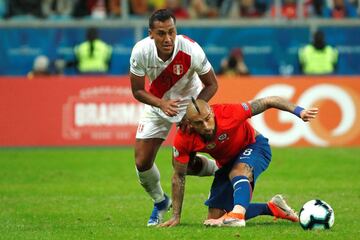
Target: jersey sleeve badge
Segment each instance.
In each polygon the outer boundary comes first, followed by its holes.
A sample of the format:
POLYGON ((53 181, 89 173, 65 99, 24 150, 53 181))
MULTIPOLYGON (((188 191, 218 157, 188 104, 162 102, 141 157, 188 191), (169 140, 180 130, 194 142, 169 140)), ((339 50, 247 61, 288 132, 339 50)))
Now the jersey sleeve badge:
POLYGON ((179 157, 179 152, 174 146, 173 148, 173 157, 175 158, 179 157))
POLYGON ((241 104, 245 111, 248 111, 249 109, 248 105, 245 103, 241 103, 241 104))

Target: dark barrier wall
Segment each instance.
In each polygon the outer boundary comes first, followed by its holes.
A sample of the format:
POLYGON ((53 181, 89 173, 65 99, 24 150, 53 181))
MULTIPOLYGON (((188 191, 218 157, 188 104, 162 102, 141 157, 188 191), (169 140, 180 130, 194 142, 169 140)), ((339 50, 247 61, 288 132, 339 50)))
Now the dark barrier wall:
MULTIPOLYGON (((297 26, 285 27, 254 26, 244 27, 222 27, 178 27, 178 33, 186 35, 198 42, 204 49, 215 70, 219 69, 221 59, 226 56, 232 47, 241 47, 245 57, 245 61, 252 75, 292 75, 300 73, 297 58, 297 49, 309 42, 311 38, 310 28, 297 26)), ((0 75, 24 75, 31 69, 34 58, 41 54, 47 55, 52 60, 61 58, 67 60, 73 60, 73 46, 84 40, 85 36, 85 28, 61 28, 0 28, 0 35, 0 75)), ((338 74, 345 75, 353 75, 360 74, 360 27, 339 26, 331 27, 320 27, 326 34, 328 43, 338 48, 340 53, 338 74)), ((101 28, 100 37, 113 46, 114 52, 110 74, 127 74, 129 65, 129 59, 136 37, 147 36, 147 28, 139 28, 143 30, 137 32, 132 28, 101 28)), ((74 74, 74 70, 68 69, 66 74, 74 74)))

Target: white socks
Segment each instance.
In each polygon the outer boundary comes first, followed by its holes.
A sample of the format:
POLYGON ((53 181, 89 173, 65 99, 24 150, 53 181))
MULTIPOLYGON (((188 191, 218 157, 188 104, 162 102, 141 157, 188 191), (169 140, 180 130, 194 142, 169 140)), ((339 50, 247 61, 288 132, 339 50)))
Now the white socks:
POLYGON ((196 175, 199 176, 213 176, 218 169, 218 167, 216 164, 215 160, 213 160, 204 155, 200 154, 196 154, 196 156, 200 158, 202 161, 202 168, 198 174, 196 175))
MULTIPOLYGON (((136 168, 136 170, 138 177, 140 183, 156 204, 157 203, 162 201, 165 199, 163 190, 160 183, 160 173, 155 163, 154 163, 152 167, 150 169, 143 172, 139 172, 136 168)), ((214 160, 210 159, 207 157, 203 155, 199 154, 195 155, 200 158, 202 162, 202 168, 198 174, 195 175, 199 176, 213 176, 218 168, 214 160)))
POLYGON ((143 172, 139 172, 136 168, 136 170, 139 180, 140 183, 156 204, 157 203, 162 201, 165 199, 163 190, 160 183, 160 173, 155 163, 154 163, 152 167, 150 169, 143 172))

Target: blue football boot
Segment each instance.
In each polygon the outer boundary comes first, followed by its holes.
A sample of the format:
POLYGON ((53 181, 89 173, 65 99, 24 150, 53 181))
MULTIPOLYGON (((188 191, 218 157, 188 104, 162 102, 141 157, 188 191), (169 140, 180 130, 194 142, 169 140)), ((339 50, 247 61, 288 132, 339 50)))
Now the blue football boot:
POLYGON ((147 226, 155 226, 161 223, 163 219, 165 213, 171 209, 172 203, 171 199, 165 194, 164 193, 165 198, 164 200, 158 203, 155 203, 154 206, 152 213, 148 221, 147 226))

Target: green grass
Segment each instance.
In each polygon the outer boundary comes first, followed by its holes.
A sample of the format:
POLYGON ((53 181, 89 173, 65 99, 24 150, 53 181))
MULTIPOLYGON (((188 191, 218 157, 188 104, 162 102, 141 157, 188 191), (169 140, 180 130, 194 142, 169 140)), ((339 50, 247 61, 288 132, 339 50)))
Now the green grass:
MULTIPOLYGON (((303 203, 311 199, 318 198, 325 200, 333 207, 335 214, 335 225, 330 231, 303 231, 298 224, 280 220, 274 222, 271 217, 264 216, 248 221, 246 228, 206 228, 201 225, 208 211, 203 203, 207 196, 212 179, 208 178, 187 177, 186 192, 181 226, 170 229, 146 228, 145 224, 152 207, 151 201, 138 184, 133 163, 133 151, 129 148, 64 148, 52 149, 0 149, 0 239, 160 239, 316 239, 355 239, 360 233, 359 226, 360 206, 360 149, 350 148, 289 148, 273 150, 273 160, 268 170, 258 179, 253 201, 260 202, 268 201, 275 193, 282 193, 287 196, 289 204, 299 210, 303 203)), ((163 188, 170 194, 172 168, 170 161, 170 148, 164 148, 160 152, 156 161, 161 171, 163 188)))

